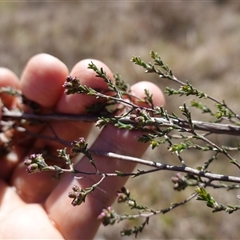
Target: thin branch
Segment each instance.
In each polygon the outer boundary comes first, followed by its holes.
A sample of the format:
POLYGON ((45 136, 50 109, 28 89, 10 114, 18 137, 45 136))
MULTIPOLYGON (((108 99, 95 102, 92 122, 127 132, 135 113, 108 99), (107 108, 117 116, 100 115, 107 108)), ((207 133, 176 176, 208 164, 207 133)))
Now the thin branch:
MULTIPOLYGON (((212 173, 199 170, 190 167, 184 166, 178 166, 167 164, 163 164, 159 162, 156 162, 139 158, 121 155, 122 154, 117 154, 109 152, 107 153, 104 152, 91 150, 91 152, 95 154, 126 161, 129 161, 137 163, 148 166, 153 167, 159 170, 164 170, 187 173, 201 177, 204 177, 212 181, 218 181, 229 182, 240 183, 240 177, 233 176, 229 176, 225 175, 212 173)), ((136 175, 136 173, 132 173, 128 175, 136 175)))
POLYGON ((139 214, 131 215, 127 215, 119 216, 119 218, 118 220, 131 219, 135 219, 141 217, 150 217, 154 215, 160 214, 164 214, 180 206, 185 204, 197 196, 197 193, 194 192, 186 199, 178 203, 175 203, 171 204, 171 206, 167 208, 159 210, 146 212, 140 212, 139 214))
MULTIPOLYGON (((2 119, 5 120, 24 119, 28 120, 43 121, 69 121, 92 122, 96 122, 99 118, 96 116, 77 115, 65 114, 51 114, 43 115, 39 114, 25 113, 13 111, 2 112, 2 119)), ((219 134, 223 134, 240 136, 240 126, 229 124, 214 123, 192 120, 192 123, 195 130, 199 130, 219 134)), ((182 128, 192 129, 188 121, 174 118, 170 118, 170 121, 164 118, 152 117, 152 121, 147 125, 156 125, 162 127, 170 127, 176 125, 182 128)), ((135 124, 129 117, 118 117, 116 121, 127 124, 135 124)), ((0 124, 5 126, 5 122, 1 121, 0 124)))

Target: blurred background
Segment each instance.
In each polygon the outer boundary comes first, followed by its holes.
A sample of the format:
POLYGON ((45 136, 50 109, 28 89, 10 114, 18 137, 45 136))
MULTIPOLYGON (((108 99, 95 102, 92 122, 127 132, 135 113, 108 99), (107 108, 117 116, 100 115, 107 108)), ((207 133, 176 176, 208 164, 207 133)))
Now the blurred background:
MULTIPOLYGON (((100 1, 50 1, 0 2, 0 66, 10 68, 19 76, 30 57, 43 52, 51 54, 64 62, 70 69, 80 60, 86 58, 94 58, 105 62, 113 71, 121 74, 125 80, 131 83, 141 80, 153 81, 163 89, 168 85, 178 87, 151 74, 145 74, 143 69, 132 64, 130 60, 133 55, 140 56, 146 61, 150 61, 149 52, 153 50, 158 52, 165 63, 169 65, 177 77, 182 80, 188 80, 201 90, 221 100, 225 100, 232 109, 239 113, 240 87, 239 75, 240 53, 240 2, 236 1, 114 1, 100 1)), ((150 223, 138 238, 145 239, 239 239, 240 233, 239 212, 230 215, 223 213, 211 214, 211 209, 206 208, 204 203, 193 200, 186 205, 163 215, 158 215, 150 219, 150 223)), ((173 172, 159 172, 153 174, 140 177, 128 182, 127 186, 132 192, 132 196, 139 200, 141 204, 148 205, 155 209, 167 208, 172 203, 183 200, 195 190, 191 189, 183 192, 173 192, 171 179, 173 172)), ((119 231, 123 228, 134 226, 124 222, 113 227, 101 227, 95 239, 120 239, 119 231)), ((154 152, 148 151, 143 157, 164 163, 177 161, 168 152, 166 148, 161 147, 154 152)), ((236 196, 240 192, 234 191, 227 192, 211 190, 212 195, 221 203, 240 204, 236 196)), ((189 151, 185 158, 187 163, 194 167, 198 166, 208 159, 209 155, 189 151)), ((178 112, 179 100, 185 102, 184 98, 167 97, 167 107, 169 112, 178 112)), ((215 140, 224 145, 236 143, 237 139, 217 136, 215 140)), ((220 159, 217 168, 220 174, 228 165, 228 160, 220 159)), ((229 167, 229 175, 238 175, 239 171, 233 167, 229 167)), ((202 120, 202 115, 195 113, 194 119, 202 120)), ((116 209, 124 213, 124 207, 115 205, 116 209)))

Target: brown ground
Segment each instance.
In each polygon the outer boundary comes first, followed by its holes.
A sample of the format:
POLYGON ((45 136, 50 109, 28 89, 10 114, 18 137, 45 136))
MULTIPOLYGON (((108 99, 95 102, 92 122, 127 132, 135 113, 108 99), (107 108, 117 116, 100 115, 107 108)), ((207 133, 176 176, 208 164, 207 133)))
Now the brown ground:
MULTIPOLYGON (((195 2, 187 1, 100 1, 48 1, 37 2, 29 1, 16 3, 12 2, 0 2, 0 66, 12 68, 19 76, 23 68, 29 58, 35 54, 45 52, 60 58, 70 68, 78 61, 84 58, 96 58, 105 62, 115 72, 119 72, 129 83, 147 79, 153 81, 163 88, 169 83, 150 75, 145 75, 142 69, 129 62, 130 58, 134 55, 140 56, 148 62, 149 58, 149 50, 158 51, 162 58, 173 70, 175 75, 182 80, 187 79, 197 87, 221 100, 225 99, 234 110, 238 111, 240 96, 239 71, 240 55, 240 3, 236 1, 199 1, 195 2)), ((240 236, 238 212, 231 215, 223 213, 212 214, 211 209, 205 208, 204 202, 192 201, 187 206, 181 207, 165 215, 158 215, 150 220, 150 224, 138 239, 236 239, 240 236)), ((140 199, 141 203, 150 205, 156 209, 168 207, 170 203, 182 200, 188 196, 194 189, 178 193, 173 192, 170 179, 173 173, 165 173, 161 172, 138 178, 129 182, 128 186, 132 191, 133 196, 140 199)), ((238 204, 237 192, 226 192, 214 190, 212 195, 222 203, 238 204)), ((122 224, 121 226, 109 227, 100 229, 96 238, 107 239, 118 239, 120 228, 129 226, 122 224)), ((152 154, 150 150, 144 157, 164 162, 173 161, 165 149, 161 148, 152 154)), ((186 161, 194 166, 198 166, 198 161, 206 159, 206 155, 194 152, 190 152, 186 157, 186 161)), ((178 111, 179 99, 173 98, 167 98, 169 112, 178 111)), ((225 145, 233 141, 229 137, 215 139, 225 145)), ((220 160, 219 171, 226 169, 227 165, 220 167, 224 160, 220 160)), ((238 174, 235 168, 231 168, 231 174, 238 174)), ((195 115, 200 121, 201 115, 195 115)))

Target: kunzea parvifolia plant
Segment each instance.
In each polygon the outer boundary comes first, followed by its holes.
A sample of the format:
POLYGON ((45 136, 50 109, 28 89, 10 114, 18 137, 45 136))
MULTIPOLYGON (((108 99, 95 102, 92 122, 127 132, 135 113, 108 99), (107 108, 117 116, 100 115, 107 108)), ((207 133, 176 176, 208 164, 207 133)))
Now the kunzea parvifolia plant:
MULTIPOLYGON (((101 129, 110 124, 118 128, 130 131, 141 130, 142 135, 138 138, 138 142, 149 143, 153 150, 161 146, 166 148, 169 154, 168 163, 161 163, 158 157, 156 161, 128 156, 115 153, 92 150, 84 138, 80 136, 74 142, 68 142, 58 137, 57 132, 54 133, 53 141, 61 141, 66 147, 58 150, 58 158, 55 165, 49 165, 44 153, 34 153, 25 160, 26 169, 28 173, 35 173, 51 171, 54 177, 60 178, 64 174, 70 174, 81 181, 81 176, 98 175, 100 179, 91 186, 84 188, 73 186, 69 191, 69 197, 73 206, 78 206, 88 200, 88 195, 94 191, 105 178, 111 177, 122 178, 126 177, 146 179, 152 173, 158 173, 160 179, 162 171, 169 171, 173 173, 172 177, 168 179, 172 184, 172 191, 183 191, 187 189, 192 189, 191 194, 183 201, 171 203, 165 209, 154 209, 150 206, 142 205, 141 199, 136 199, 132 196, 131 191, 123 186, 116 193, 117 203, 126 205, 126 212, 121 214, 116 211, 110 206, 106 206, 99 215, 98 219, 106 226, 116 224, 122 221, 132 221, 136 219, 141 219, 140 223, 129 229, 122 229, 121 236, 136 235, 142 232, 153 216, 164 214, 178 207, 185 205, 190 201, 196 200, 201 201, 214 212, 224 211, 229 214, 233 213, 240 209, 240 205, 224 204, 216 200, 210 193, 211 189, 239 190, 240 176, 230 174, 227 170, 229 164, 239 171, 240 165, 236 154, 240 149, 240 144, 236 141, 229 141, 232 145, 224 145, 214 140, 213 136, 240 136, 240 116, 231 109, 225 101, 220 101, 210 95, 199 90, 188 81, 183 81, 177 78, 172 71, 162 60, 156 52, 150 51, 151 61, 147 63, 139 57, 134 57, 130 60, 135 64, 143 68, 146 73, 155 74, 158 79, 169 82, 172 87, 165 87, 166 96, 186 97, 190 101, 178 105, 178 113, 169 113, 163 106, 154 106, 151 92, 145 88, 145 97, 137 100, 144 102, 143 106, 136 105, 133 99, 137 97, 132 94, 129 86, 118 73, 114 75, 114 81, 108 78, 104 70, 99 68, 92 62, 88 67, 94 71, 98 77, 108 85, 108 91, 100 91, 81 84, 81 80, 74 76, 66 76, 66 80, 63 86, 66 94, 83 94, 102 99, 99 103, 86 107, 89 114, 84 116, 64 114, 38 114, 38 104, 27 99, 18 90, 6 87, 1 88, 0 92, 18 96, 22 98, 23 103, 33 109, 33 113, 20 112, 9 110, 4 106, 2 112, 1 135, 12 129, 34 137, 27 125, 47 123, 51 127, 51 121, 86 121, 95 122, 95 127, 101 129), (123 161, 130 161, 138 164, 138 169, 134 172, 121 172, 118 168, 113 172, 100 172, 93 158, 96 154, 104 156, 109 159, 114 158, 123 161), (79 154, 84 154, 89 160, 89 165, 92 165, 92 172, 86 172, 75 169, 72 157, 79 154), (207 153, 206 157, 198 160, 197 165, 187 159, 187 151, 207 153), (193 117, 193 110, 199 112, 198 116, 207 116, 208 120, 198 120, 193 117), (219 173, 214 163, 223 164, 226 172, 219 173), (66 150, 67 146, 71 148, 71 156, 66 150), (228 160, 219 162, 220 157, 228 160)), ((14 143, 11 139, 2 138, 1 155, 7 154, 11 149, 14 143)), ((37 134, 36 138, 45 137, 37 134)), ((236 193, 236 199, 240 197, 236 193)), ((159 192, 159 202, 161 197, 159 192)))

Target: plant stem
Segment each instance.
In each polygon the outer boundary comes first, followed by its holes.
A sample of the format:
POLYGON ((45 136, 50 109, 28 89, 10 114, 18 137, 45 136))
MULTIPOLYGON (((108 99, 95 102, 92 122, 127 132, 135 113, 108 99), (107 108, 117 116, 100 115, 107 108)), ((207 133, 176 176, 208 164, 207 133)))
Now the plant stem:
MULTIPOLYGON (((16 111, 2 112, 2 120, 11 120, 22 119, 40 121, 69 121, 92 122, 96 122, 99 118, 96 116, 79 115, 61 114, 62 113, 54 114, 49 114, 45 115, 29 113, 24 113, 16 111)), ((223 134, 240 136, 240 126, 232 124, 226 124, 206 122, 201 121, 191 120, 195 130, 205 131, 218 134, 223 134)), ((170 127, 176 125, 182 128, 188 129, 192 129, 188 121, 182 119, 170 118, 170 120, 163 118, 156 117, 152 117, 150 122, 147 125, 152 126, 156 125, 160 127, 170 127)), ((115 121, 127 124, 135 124, 129 117, 122 117, 118 116, 118 117, 115 121)), ((4 125, 4 122, 1 122, 1 125, 4 125)))

